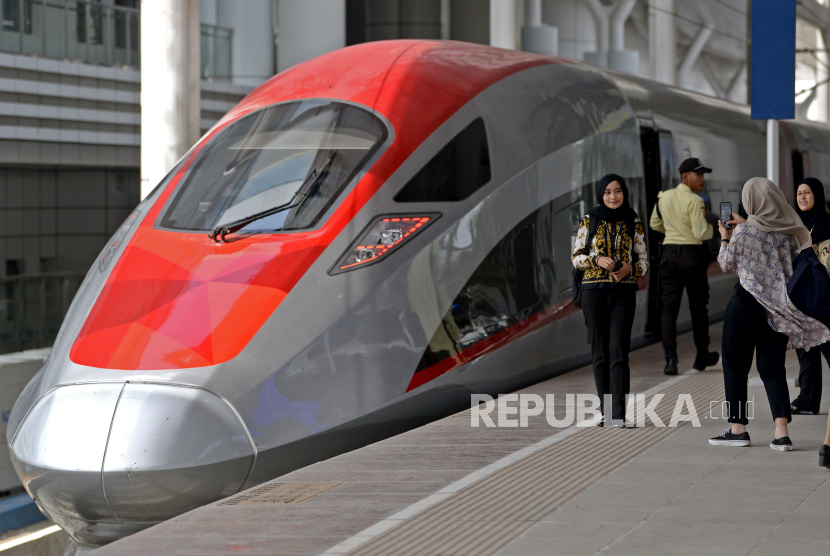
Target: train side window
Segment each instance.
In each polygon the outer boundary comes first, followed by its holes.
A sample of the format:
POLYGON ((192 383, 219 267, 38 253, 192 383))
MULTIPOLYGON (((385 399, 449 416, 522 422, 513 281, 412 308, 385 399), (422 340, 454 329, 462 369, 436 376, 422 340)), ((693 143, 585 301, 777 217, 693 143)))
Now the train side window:
POLYGON ((418 172, 394 197, 395 202, 442 202, 459 201, 465 199, 490 181, 491 175, 489 150, 484 122, 482 118, 477 118, 457 135, 418 172))
POLYGON ((559 290, 564 291, 571 288, 572 284, 571 276, 572 264, 572 256, 578 231, 579 224, 586 212, 585 201, 580 200, 556 212, 553 216, 553 236, 554 248, 560 255, 555 258, 556 274, 559 278, 559 290))

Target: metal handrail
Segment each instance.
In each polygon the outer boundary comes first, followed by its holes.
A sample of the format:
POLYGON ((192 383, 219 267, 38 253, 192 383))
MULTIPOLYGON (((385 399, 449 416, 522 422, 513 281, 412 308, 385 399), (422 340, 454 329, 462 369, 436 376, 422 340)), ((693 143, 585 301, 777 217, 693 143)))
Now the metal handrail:
POLYGON ((0 277, 0 353, 19 351, 50 346, 84 277, 84 273, 70 272, 53 272, 35 274, 0 277), (55 296, 50 307, 47 292, 51 283, 55 296), (37 288, 35 295, 27 295, 32 294, 31 285, 37 288))
MULTIPOLYGON (((18 0, 17 29, 16 33, 19 33, 19 50, 15 53, 36 55, 51 58, 47 53, 47 37, 54 34, 58 31, 52 26, 47 28, 46 23, 45 11, 47 7, 60 9, 64 11, 63 20, 64 49, 63 56, 58 56, 57 59, 70 59, 70 38, 75 31, 70 24, 69 12, 83 13, 87 26, 92 20, 92 8, 103 10, 105 41, 99 45, 106 49, 107 65, 123 65, 114 63, 114 55, 115 13, 127 14, 127 22, 125 32, 125 65, 131 67, 139 67, 137 61, 132 60, 133 54, 131 47, 132 39, 132 31, 129 22, 129 18, 136 18, 140 28, 140 9, 106 4, 93 0, 80 0, 71 2, 67 0, 34 0, 35 4, 39 5, 44 12, 41 17, 42 52, 27 51, 25 39, 26 35, 36 34, 34 28, 29 34, 25 31, 27 24, 24 0, 18 0)), ((77 44, 84 44, 84 60, 78 60, 90 63, 96 63, 90 59, 92 47, 99 46, 89 41, 89 33, 85 33, 84 41, 77 44)), ((16 31, 5 31, 13 33, 16 31)))

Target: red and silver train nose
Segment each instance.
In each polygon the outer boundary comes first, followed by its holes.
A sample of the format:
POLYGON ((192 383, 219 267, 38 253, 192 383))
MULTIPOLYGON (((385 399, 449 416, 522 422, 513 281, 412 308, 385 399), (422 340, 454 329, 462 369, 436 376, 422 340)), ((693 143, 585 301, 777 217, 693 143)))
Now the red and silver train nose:
POLYGON ((154 383, 108 382, 59 386, 46 393, 28 412, 10 445, 13 461, 26 489, 46 514, 67 531, 80 545, 101 545, 210 502, 229 496, 240 489, 252 469, 256 451, 250 435, 232 406, 213 393, 201 388, 154 383))

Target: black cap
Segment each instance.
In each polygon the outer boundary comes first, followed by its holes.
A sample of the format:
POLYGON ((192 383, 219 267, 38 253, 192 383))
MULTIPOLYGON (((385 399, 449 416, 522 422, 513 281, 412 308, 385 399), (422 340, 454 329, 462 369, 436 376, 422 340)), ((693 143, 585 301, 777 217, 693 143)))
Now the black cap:
POLYGON ((711 173, 713 169, 703 166, 698 158, 688 158, 682 162, 679 168, 679 171, 681 175, 687 172, 695 172, 699 174, 711 173))

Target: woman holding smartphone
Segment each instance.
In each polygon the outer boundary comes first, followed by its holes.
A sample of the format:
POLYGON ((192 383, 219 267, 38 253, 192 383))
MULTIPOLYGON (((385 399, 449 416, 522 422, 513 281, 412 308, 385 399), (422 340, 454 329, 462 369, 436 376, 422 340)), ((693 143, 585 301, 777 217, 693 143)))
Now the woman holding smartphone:
MULTIPOLYGON (((804 225, 810 231, 812 244, 818 255, 821 247, 827 250, 827 245, 818 246, 830 238, 830 216, 825 209, 825 196, 823 184, 816 178, 805 178, 798 186, 796 194, 796 210, 804 225)), ((822 390, 822 369, 821 354, 830 362, 830 344, 823 344, 816 349, 806 351, 802 349, 796 350, 800 368, 799 375, 800 393, 791 403, 792 413, 800 415, 818 415, 822 390)))
MULTIPOLYGON (((643 224, 629 204, 629 193, 624 178, 615 174, 608 174, 599 181, 596 192, 597 206, 581 219, 572 259, 574 267, 584 271, 582 283, 582 307, 588 329, 597 393, 601 401, 601 411, 605 416, 604 396, 609 393, 612 399, 611 418, 625 428, 634 426, 626 417, 626 397, 629 391, 630 377, 629 358, 631 334, 635 310, 635 297, 638 286, 636 280, 647 272, 648 260, 643 224)), ((597 425, 604 426, 604 418, 597 425)))
POLYGON ((791 414, 785 368, 786 350, 796 348, 811 348, 830 341, 830 330, 818 321, 803 314, 793 305, 787 294, 787 284, 793 272, 793 262, 800 250, 812 246, 811 237, 795 210, 788 204, 783 192, 772 181, 762 178, 752 178, 743 186, 742 203, 748 215, 747 221, 733 213, 729 230, 719 220, 719 228, 722 239, 718 261, 723 272, 738 273, 739 283, 726 311, 723 328, 723 361, 725 390, 731 426, 720 435, 709 440, 710 444, 721 446, 751 446, 751 440, 746 428, 747 377, 754 357, 759 374, 763 382, 775 423, 775 436, 770 448, 781 451, 793 450, 787 427, 791 414))

